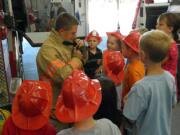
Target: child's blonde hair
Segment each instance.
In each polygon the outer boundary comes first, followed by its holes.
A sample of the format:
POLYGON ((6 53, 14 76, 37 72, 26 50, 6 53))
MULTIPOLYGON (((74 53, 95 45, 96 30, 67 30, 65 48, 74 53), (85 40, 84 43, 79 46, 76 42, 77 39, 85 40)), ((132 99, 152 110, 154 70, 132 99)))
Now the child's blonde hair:
POLYGON ((145 33, 146 32, 148 32, 148 29, 145 27, 139 27, 141 28, 137 28, 132 31, 134 31, 139 32, 141 35, 145 33))
POLYGON ((147 32, 144 34, 142 36, 140 40, 140 47, 145 53, 149 55, 150 60, 153 62, 160 62, 164 60, 168 53, 168 51, 170 47, 170 43, 171 43, 170 39, 167 34, 159 30, 154 30, 147 32))

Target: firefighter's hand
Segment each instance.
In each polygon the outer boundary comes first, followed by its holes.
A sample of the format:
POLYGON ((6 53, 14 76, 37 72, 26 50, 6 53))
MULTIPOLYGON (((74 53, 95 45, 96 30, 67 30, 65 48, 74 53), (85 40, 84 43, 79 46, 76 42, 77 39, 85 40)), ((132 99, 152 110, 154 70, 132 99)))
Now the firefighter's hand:
POLYGON ((83 60, 83 56, 80 50, 75 47, 73 51, 73 57, 76 57, 80 59, 81 60, 83 60))
POLYGON ((77 45, 76 47, 79 48, 85 45, 84 41, 80 39, 75 39, 75 41, 77 45))
POLYGON ((83 63, 87 63, 86 62, 88 58, 88 51, 86 46, 85 45, 84 41, 79 39, 75 39, 76 45, 77 43, 76 49, 79 49, 81 53, 83 56, 82 57, 84 58, 81 59, 83 63))

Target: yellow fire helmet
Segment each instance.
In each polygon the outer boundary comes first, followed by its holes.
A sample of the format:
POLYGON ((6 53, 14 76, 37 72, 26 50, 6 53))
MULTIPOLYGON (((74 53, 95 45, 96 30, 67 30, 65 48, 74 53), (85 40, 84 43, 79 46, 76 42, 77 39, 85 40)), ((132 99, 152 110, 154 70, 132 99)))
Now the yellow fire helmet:
POLYGON ((0 134, 1 134, 3 126, 3 125, 8 117, 10 116, 10 112, 6 110, 2 109, 0 109, 0 134))

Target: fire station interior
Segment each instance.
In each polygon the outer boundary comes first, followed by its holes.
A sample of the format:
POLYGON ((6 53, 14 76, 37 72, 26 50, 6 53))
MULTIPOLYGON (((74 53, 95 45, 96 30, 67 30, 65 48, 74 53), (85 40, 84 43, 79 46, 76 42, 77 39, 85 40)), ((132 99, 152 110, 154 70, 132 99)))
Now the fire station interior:
MULTIPOLYGON (((103 51, 106 49, 106 45, 107 39, 106 32, 113 31, 119 31, 126 36, 132 29, 133 22, 135 22, 135 27, 146 27, 148 30, 155 29, 157 17, 162 13, 169 11, 180 14, 180 0, 0 0, 0 74, 0 108, 11 111, 11 104, 18 88, 24 80, 39 80, 38 76, 36 62, 36 56, 42 44, 49 34, 52 27, 51 24, 56 18, 58 9, 62 7, 66 9, 68 13, 72 14, 79 20, 80 24, 78 27, 77 36, 82 39, 92 30, 97 30, 102 37, 103 40, 98 47, 103 51)), ((180 106, 179 102, 173 110, 172 129, 172 135, 180 135, 179 124, 180 126, 180 106)), ((178 61, 177 83, 180 87, 180 58, 178 61)), ((180 39, 178 44, 179 54, 180 52, 180 39)))

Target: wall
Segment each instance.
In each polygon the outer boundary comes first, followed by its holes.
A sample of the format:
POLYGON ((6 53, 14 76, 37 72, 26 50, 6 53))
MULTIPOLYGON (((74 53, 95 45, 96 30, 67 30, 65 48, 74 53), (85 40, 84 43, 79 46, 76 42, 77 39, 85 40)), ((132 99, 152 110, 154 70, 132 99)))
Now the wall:
POLYGON ((78 28, 77 36, 85 36, 87 33, 87 23, 86 19, 87 21, 87 16, 86 12, 87 8, 86 10, 87 5, 87 1, 85 0, 75 0, 75 16, 79 19, 80 23, 79 27, 78 28))

